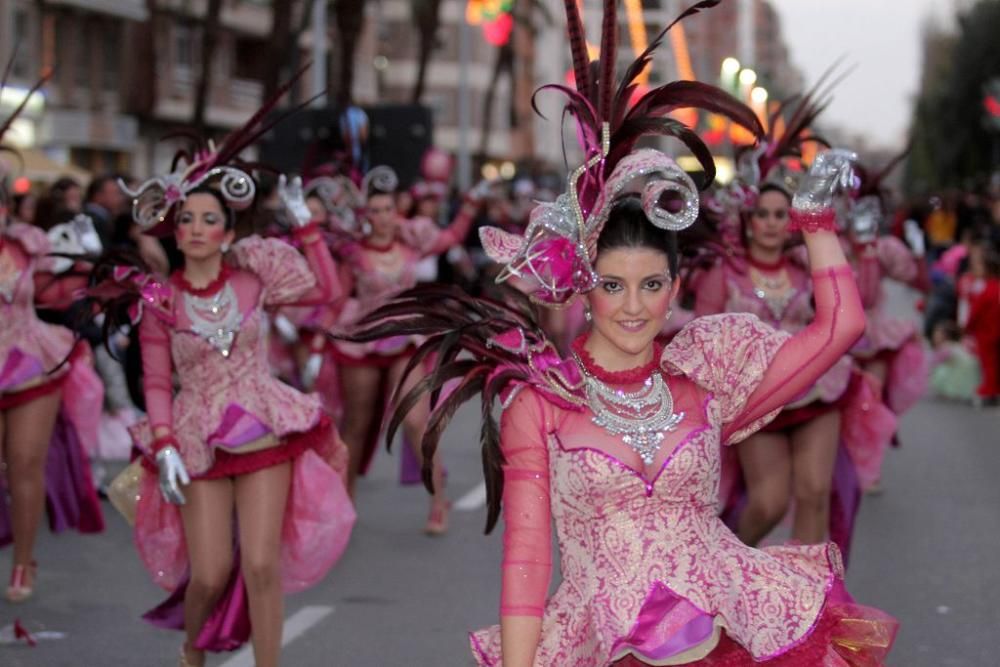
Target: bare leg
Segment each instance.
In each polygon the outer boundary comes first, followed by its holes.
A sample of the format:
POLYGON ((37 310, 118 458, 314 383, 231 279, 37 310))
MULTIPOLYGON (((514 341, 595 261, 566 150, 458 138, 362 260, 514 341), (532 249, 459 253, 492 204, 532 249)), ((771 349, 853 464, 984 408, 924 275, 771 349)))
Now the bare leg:
POLYGON ((341 436, 348 448, 350 456, 348 471, 348 491, 353 499, 355 492, 355 483, 361 468, 366 440, 374 421, 382 415, 374 415, 374 406, 377 402, 382 370, 377 367, 345 365, 341 368, 341 392, 344 403, 344 416, 340 431, 341 436))
POLYGON ((233 483, 227 479, 194 481, 183 489, 188 502, 180 507, 191 571, 190 578, 184 601, 184 620, 187 642, 185 650, 189 661, 192 665, 203 665, 204 653, 193 648, 201 629, 223 592, 231 574, 233 557, 232 534, 232 523, 234 500, 233 483))
MULTIPOLYGON (((13 565, 30 565, 33 560, 34 546, 45 503, 45 469, 50 441, 61 400, 60 391, 34 399, 23 405, 8 410, 4 416, 4 446, 7 468, 7 482, 11 500, 11 516, 14 546, 13 565)), ((24 584, 29 588, 33 586, 33 575, 29 568, 28 578, 24 584)))
POLYGON ((770 532, 781 520, 787 511, 790 493, 791 462, 788 437, 780 433, 760 432, 736 445, 748 493, 748 503, 740 518, 738 532, 740 539, 747 544, 754 546, 770 532))
MULTIPOLYGON (((432 479, 434 488, 434 494, 431 500, 431 516, 428 521, 427 531, 434 534, 444 533, 447 526, 447 498, 445 492, 445 483, 439 454, 435 454, 433 465, 432 479)), ((419 401, 404 418, 403 429, 419 461, 423 461, 421 443, 428 420, 430 411, 429 397, 425 396, 419 401)), ((405 396, 408 391, 427 375, 419 366, 409 376, 401 391, 400 396, 405 396)), ((390 368, 389 379, 392 387, 396 386, 407 363, 407 359, 400 359, 390 368)))
POLYGON ((291 462, 282 464, 237 477, 235 484, 242 570, 247 589, 252 632, 252 641, 256 667, 277 667, 279 661, 283 624, 283 597, 280 572, 281 530, 292 474, 291 462))
POLYGON ((807 544, 821 543, 827 538, 829 520, 831 488, 836 460, 840 426, 840 411, 834 410, 817 417, 798 427, 792 433, 792 483, 796 505, 793 534, 795 539, 807 544))

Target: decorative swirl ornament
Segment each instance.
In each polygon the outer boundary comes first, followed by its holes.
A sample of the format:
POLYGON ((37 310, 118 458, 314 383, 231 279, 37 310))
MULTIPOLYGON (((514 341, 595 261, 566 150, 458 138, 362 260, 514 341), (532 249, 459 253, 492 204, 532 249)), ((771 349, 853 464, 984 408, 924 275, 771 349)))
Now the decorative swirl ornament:
POLYGON ((244 210, 252 204, 256 191, 256 186, 252 177, 242 170, 234 167, 221 166, 199 173, 194 165, 189 169, 151 178, 142 184, 135 190, 130 189, 124 181, 119 178, 119 186, 133 201, 132 210, 133 218, 143 231, 149 231, 166 222, 175 205, 183 203, 193 191, 209 182, 217 180, 220 193, 228 206, 235 210, 244 210))
POLYGON ((393 193, 398 189, 399 183, 398 174, 390 167, 385 165, 381 165, 373 168, 367 173, 362 181, 361 190, 366 199, 372 194, 372 190, 376 190, 383 193, 393 193))

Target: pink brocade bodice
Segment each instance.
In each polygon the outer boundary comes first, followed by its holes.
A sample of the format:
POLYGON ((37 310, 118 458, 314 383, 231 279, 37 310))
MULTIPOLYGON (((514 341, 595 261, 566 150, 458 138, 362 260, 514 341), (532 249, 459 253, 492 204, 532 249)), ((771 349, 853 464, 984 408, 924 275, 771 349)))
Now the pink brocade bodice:
MULTIPOLYGON (((756 549, 741 543, 717 516, 722 447, 742 440, 762 427, 847 350, 862 330, 861 305, 846 265, 817 274, 817 317, 794 336, 767 326, 751 315, 731 314, 697 318, 678 333, 660 355, 661 370, 673 399, 673 413, 684 416, 665 436, 649 466, 620 438, 595 423, 587 404, 559 401, 542 386, 524 386, 508 401, 500 427, 504 460, 504 554, 501 617, 541 616, 542 625, 535 666, 603 667, 631 653, 650 664, 681 664, 702 658, 716 645, 720 628, 758 660, 781 655, 802 641, 814 628, 836 579, 843 576, 839 553, 832 545, 785 546, 756 549), (551 567, 551 527, 554 523, 558 540, 562 580, 554 594, 546 600, 551 567)), ((502 651, 499 625, 472 634, 473 655, 481 665, 500 666, 502 651)), ((610 385, 631 393, 638 385, 610 385)))
POLYGON ((194 296, 179 286, 174 285, 172 304, 167 313, 148 314, 142 319, 141 338, 143 346, 144 379, 149 419, 133 431, 140 444, 148 445, 151 437, 150 429, 161 425, 171 427, 188 470, 195 476, 207 471, 214 459, 213 449, 218 446, 239 453, 240 447, 269 436, 279 438, 311 429, 321 417, 319 398, 300 393, 274 377, 268 361, 266 309, 293 303, 315 287, 317 281, 305 259, 294 249, 280 241, 251 238, 234 246, 236 268, 211 294, 197 297, 203 299, 228 290, 235 297, 240 321, 226 356, 206 337, 193 331, 187 302, 194 296), (170 371, 175 372, 179 389, 173 396, 170 371))
MULTIPOLYGON (((4 230, 0 239, 0 319, 4 324, 0 326, 0 394, 26 389, 46 381, 51 376, 47 374, 68 356, 75 339, 70 330, 40 321, 35 310, 35 274, 48 251, 48 240, 41 229, 22 224, 15 224, 4 230)), ((67 367, 63 367, 58 373, 66 372, 67 367)))

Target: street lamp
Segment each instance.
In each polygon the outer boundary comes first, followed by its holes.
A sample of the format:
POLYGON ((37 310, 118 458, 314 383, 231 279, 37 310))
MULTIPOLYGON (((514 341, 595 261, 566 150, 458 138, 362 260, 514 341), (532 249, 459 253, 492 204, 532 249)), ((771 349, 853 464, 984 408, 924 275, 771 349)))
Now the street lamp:
POLYGON ((749 88, 755 84, 757 80, 757 74, 753 69, 747 68, 741 71, 739 75, 739 80, 742 85, 749 88))
POLYGON ((740 61, 733 57, 728 57, 723 60, 721 67, 721 71, 724 77, 733 77, 740 71, 741 67, 740 61))
POLYGON ((764 87, 757 86, 752 89, 750 95, 751 101, 756 105, 764 105, 767 101, 769 97, 768 91, 764 87))

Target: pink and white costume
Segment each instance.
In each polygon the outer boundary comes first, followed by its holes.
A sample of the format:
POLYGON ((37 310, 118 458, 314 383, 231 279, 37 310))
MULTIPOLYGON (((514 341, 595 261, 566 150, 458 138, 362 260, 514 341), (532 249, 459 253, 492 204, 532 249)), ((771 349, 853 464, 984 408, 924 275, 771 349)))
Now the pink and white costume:
MULTIPOLYGON (((416 274, 417 265, 422 259, 440 254, 463 241, 473 221, 473 217, 462 209, 448 228, 441 228, 428 218, 417 218, 401 221, 398 238, 386 246, 377 247, 363 241, 348 243, 339 249, 338 256, 342 264, 340 278, 348 297, 340 311, 337 324, 342 329, 348 328, 389 299, 417 283, 416 274)), ((410 351, 420 342, 420 338, 399 336, 364 344, 344 341, 336 341, 338 357, 342 363, 388 365, 401 355, 410 351)))
MULTIPOLYGON (((36 304, 51 307, 63 307, 71 302, 75 285, 73 279, 54 277, 46 255, 50 248, 49 239, 40 228, 16 222, 0 232, 0 317, 6 324, 0 328, 0 410, 13 409, 52 392, 62 391, 61 409, 49 451, 46 479, 50 524, 55 531, 73 526, 82 532, 100 532, 104 526, 100 505, 94 488, 85 449, 96 446, 105 388, 93 369, 89 347, 77 344, 73 333, 68 329, 40 321, 35 311, 36 304)), ((8 541, 5 512, 0 521, 0 544, 8 541)))
MULTIPOLYGON (((155 453, 151 432, 162 425, 171 429, 175 445, 193 479, 226 477, 248 473, 289 460, 293 461, 293 477, 282 532, 282 575, 285 591, 298 591, 320 581, 344 551, 356 516, 340 476, 346 466, 346 450, 316 397, 302 394, 273 377, 268 362, 265 312, 289 304, 327 302, 336 295, 338 285, 332 260, 322 242, 304 243, 305 258, 291 246, 279 240, 250 237, 235 244, 217 281, 203 289, 194 289, 176 273, 166 285, 144 278, 143 315, 140 327, 148 419, 132 429, 138 446, 151 456, 155 453), (173 393, 172 373, 176 373, 180 391, 173 393)), ((184 582, 187 560, 179 510, 160 495, 154 466, 149 465, 141 478, 134 539, 142 559, 157 584, 171 591, 184 582)), ((234 648, 206 643, 205 648, 234 648)))
POLYGON ((882 358, 888 363, 888 369, 884 391, 885 401, 897 415, 901 415, 913 406, 927 390, 927 361, 916 322, 890 315, 887 311, 882 280, 887 278, 919 288, 926 279, 917 259, 903 241, 893 236, 881 236, 872 244, 856 248, 854 254, 859 287, 866 310, 866 332, 850 353, 862 362, 882 358))
MULTIPOLYGON (((674 398, 674 413, 683 418, 664 440, 652 464, 645 466, 635 451, 592 421, 594 414, 580 396, 581 370, 574 361, 559 361, 550 348, 527 346, 519 329, 492 339, 492 346, 523 351, 536 377, 509 400, 500 426, 504 463, 504 550, 501 616, 541 616, 542 630, 535 665, 604 666, 624 657, 649 665, 690 664, 750 663, 767 660, 783 665, 846 665, 861 654, 876 665, 891 644, 896 622, 881 612, 854 604, 842 589, 842 565, 834 545, 786 546, 758 550, 742 544, 716 515, 722 446, 742 440, 775 417, 782 407, 808 388, 845 353, 862 329, 863 312, 847 265, 815 273, 817 319, 794 335, 772 329, 750 314, 729 314, 696 319, 683 329, 648 368, 611 374, 584 357, 584 370, 614 388, 632 392, 654 373, 661 373, 674 398), (546 601, 551 573, 551 526, 553 519, 560 545, 562 584, 546 601)), ((499 625, 471 634, 472 654, 481 666, 501 665, 499 625)))

